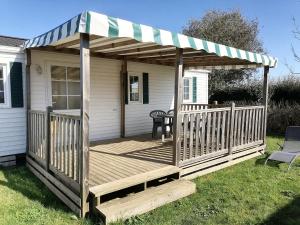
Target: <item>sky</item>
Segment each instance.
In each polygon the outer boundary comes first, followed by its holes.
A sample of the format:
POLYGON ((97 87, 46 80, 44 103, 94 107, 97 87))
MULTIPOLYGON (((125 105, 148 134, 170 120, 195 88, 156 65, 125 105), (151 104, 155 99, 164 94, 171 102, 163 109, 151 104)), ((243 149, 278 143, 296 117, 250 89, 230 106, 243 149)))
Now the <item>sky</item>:
POLYGON ((300 63, 296 62, 291 51, 292 44, 297 52, 298 48, 300 53, 300 40, 295 39, 293 33, 294 28, 293 16, 300 26, 300 0, 192 0, 102 0, 25 0, 1 0, 1 6, 2 10, 0 16, 0 34, 2 35, 31 38, 43 33, 61 24, 81 12, 88 10, 99 12, 111 16, 175 32, 181 32, 183 27, 191 19, 196 19, 200 18, 209 10, 226 10, 239 9, 244 16, 249 20, 258 19, 260 31, 259 38, 264 44, 264 47, 270 55, 278 58, 279 62, 278 66, 270 71, 271 77, 279 77, 288 74, 289 70, 286 65, 287 63, 296 73, 300 73, 300 63))

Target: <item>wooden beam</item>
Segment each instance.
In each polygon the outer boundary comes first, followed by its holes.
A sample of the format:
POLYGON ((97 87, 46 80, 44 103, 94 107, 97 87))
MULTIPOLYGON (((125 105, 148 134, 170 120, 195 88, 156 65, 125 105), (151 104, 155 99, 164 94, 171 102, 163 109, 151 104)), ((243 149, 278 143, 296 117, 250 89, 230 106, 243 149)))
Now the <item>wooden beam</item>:
MULTIPOLYGON (((142 59, 146 58, 151 59, 156 59, 171 58, 175 58, 176 56, 176 51, 174 50, 170 51, 166 51, 150 53, 140 54, 134 55, 130 55, 129 59, 134 58, 142 59)), ((195 57, 207 57, 216 56, 215 54, 207 53, 201 52, 203 51, 198 51, 189 49, 185 49, 187 50, 183 51, 183 56, 184 58, 195 57)))
POLYGON ((124 56, 123 62, 122 60, 122 65, 120 75, 120 94, 121 112, 121 120, 120 135, 123 139, 125 136, 125 114, 126 116, 125 107, 125 95, 128 93, 125 93, 125 83, 126 85, 125 79, 127 79, 127 60, 124 56))
POLYGON ((89 210, 89 204, 88 200, 89 190, 89 112, 90 90, 90 61, 89 38, 89 34, 80 33, 80 68, 81 100, 81 139, 82 149, 80 157, 81 180, 80 185, 81 183, 81 209, 83 218, 89 210))
MULTIPOLYGON (((64 48, 60 49, 55 49, 54 47, 48 46, 46 47, 31 48, 34 50, 41 51, 60 53, 65 54, 77 55, 80 55, 80 51, 81 50, 64 48)), ((95 52, 90 52, 90 56, 93 57, 102 58, 119 60, 123 60, 124 56, 118 55, 109 55, 105 53, 95 52)), ((174 64, 175 63, 165 62, 158 62, 157 60, 139 59, 132 59, 129 61, 135 62, 153 64, 158 65, 173 66, 174 64)))
MULTIPOLYGON (((27 112, 26 110, 27 114, 31 108, 31 83, 30 76, 31 58, 31 51, 30 49, 26 49, 26 98, 27 112)), ((30 118, 26 113, 27 118, 26 129, 27 133, 26 138, 26 151, 28 155, 29 149, 29 142, 30 124, 30 118)))
MULTIPOLYGON (((131 54, 127 56, 128 59, 135 58, 141 58, 139 59, 146 58, 152 58, 168 56, 172 56, 176 57, 176 49, 172 49, 170 50, 165 50, 153 52, 149 52, 137 54, 131 54)), ((183 55, 186 56, 193 54, 209 56, 214 56, 216 55, 212 53, 208 53, 201 50, 197 50, 189 48, 185 49, 183 49, 183 55)))
POLYGON ((90 49, 90 50, 94 52, 97 51, 106 50, 108 49, 121 47, 129 45, 141 43, 135 40, 125 40, 127 41, 112 43, 108 44, 97 47, 94 47, 90 49))
POLYGON ((263 129, 264 144, 266 144, 266 138, 267 122, 267 118, 268 100, 268 82, 269 66, 265 66, 264 68, 264 72, 263 89, 263 98, 264 112, 263 129))
POLYGON ((166 46, 166 47, 158 45, 159 46, 150 46, 135 48, 134 49, 122 50, 113 51, 109 53, 106 54, 110 55, 114 55, 123 54, 121 55, 135 53, 140 53, 148 51, 152 51, 156 50, 163 51, 165 48, 166 50, 174 47, 170 46, 172 47, 168 46, 166 46))
MULTIPOLYGON (((71 41, 61 44, 55 46, 55 49, 62 49, 72 47, 70 46, 80 45, 80 38, 78 39, 74 39, 76 40, 71 41)), ((90 37, 90 41, 98 39, 100 40, 105 38, 100 38, 99 36, 91 35, 90 37)))
POLYGON ((175 72, 175 77, 174 98, 174 121, 173 125, 174 127, 173 132, 174 130, 173 145, 173 163, 175 166, 179 165, 180 155, 181 144, 180 139, 181 119, 179 113, 181 109, 182 99, 183 99, 182 94, 182 81, 184 72, 183 69, 183 49, 177 47, 176 51, 175 72))
POLYGON ((76 45, 80 44, 80 39, 75 39, 77 40, 70 41, 59 45, 55 46, 55 49, 61 49, 70 47, 76 45))

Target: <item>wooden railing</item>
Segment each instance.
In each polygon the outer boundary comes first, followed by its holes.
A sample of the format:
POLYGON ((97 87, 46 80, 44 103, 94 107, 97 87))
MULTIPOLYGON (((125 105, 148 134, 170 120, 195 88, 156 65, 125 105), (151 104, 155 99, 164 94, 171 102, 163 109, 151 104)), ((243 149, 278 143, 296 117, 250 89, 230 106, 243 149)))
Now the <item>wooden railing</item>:
POLYGON ((31 110, 28 114, 29 127, 28 140, 29 152, 28 150, 29 155, 33 157, 35 159, 44 167, 46 166, 46 157, 47 151, 46 153, 47 143, 47 113, 43 111, 31 110))
POLYGON ((250 106, 246 107, 236 107, 234 111, 234 122, 233 142, 232 147, 233 145, 233 150, 241 149, 250 145, 258 144, 262 143, 264 138, 263 136, 264 122, 263 123, 264 115, 264 106, 250 106))
POLYGON ((28 112, 29 128, 28 140, 29 144, 28 153, 39 165, 43 167, 46 172, 50 171, 58 177, 62 182, 76 193, 80 193, 80 161, 79 159, 81 151, 81 147, 80 116, 67 115, 55 113, 50 110, 46 111, 36 111, 32 110, 28 112))
POLYGON ((201 104, 191 103, 187 103, 181 104, 181 111, 197 111, 206 109, 217 108, 224 107, 224 105, 218 105, 218 103, 216 102, 213 104, 201 104))
POLYGON ((190 111, 207 109, 209 108, 209 104, 194 104, 190 103, 192 104, 182 104, 181 107, 181 111, 190 111))
POLYGON ((81 145, 80 121, 80 117, 78 116, 59 114, 51 112, 50 115, 51 126, 50 155, 50 168, 53 172, 57 172, 64 175, 79 184, 80 179, 79 160, 81 145))
POLYGON ((187 111, 181 111, 179 114, 179 118, 182 122, 182 126, 180 126, 179 147, 178 151, 179 157, 179 165, 183 166, 197 162, 227 155, 243 150, 252 146, 258 145, 263 143, 264 106, 235 107, 233 103, 232 107, 217 108, 187 111))

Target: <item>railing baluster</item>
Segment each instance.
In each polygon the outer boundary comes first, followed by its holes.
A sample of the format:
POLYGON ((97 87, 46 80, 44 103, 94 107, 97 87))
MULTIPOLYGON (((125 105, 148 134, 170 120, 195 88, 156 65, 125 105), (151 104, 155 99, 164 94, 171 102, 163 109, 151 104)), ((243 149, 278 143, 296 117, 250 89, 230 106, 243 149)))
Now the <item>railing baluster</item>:
POLYGON ((194 114, 190 114, 190 123, 189 121, 190 126, 189 131, 190 131, 189 140, 189 158, 190 160, 193 156, 194 158, 194 152, 193 154, 194 149, 193 146, 194 140, 193 135, 194 137, 194 122, 195 122, 194 118, 194 114))
POLYGON ((212 125, 212 130, 211 145, 211 151, 209 152, 214 152, 215 150, 216 141, 215 137, 216 129, 216 112, 211 113, 213 114, 212 125))
POLYGON ((211 134, 211 112, 208 112, 207 115, 207 126, 206 141, 206 147, 205 154, 208 154, 210 152, 211 146, 211 138, 210 140, 211 134))
POLYGON ((184 121, 183 119, 184 126, 183 141, 183 160, 185 160, 187 155, 187 143, 188 127, 188 114, 184 114, 184 121))
POLYGON ((200 155, 203 155, 205 150, 205 137, 206 131, 205 133, 206 129, 206 113, 202 113, 201 115, 202 117, 201 136, 201 150, 200 155))
POLYGON ((199 148, 200 132, 200 114, 198 113, 196 114, 196 118, 195 125, 196 123, 195 139, 195 157, 199 156, 199 151, 200 153, 199 148))

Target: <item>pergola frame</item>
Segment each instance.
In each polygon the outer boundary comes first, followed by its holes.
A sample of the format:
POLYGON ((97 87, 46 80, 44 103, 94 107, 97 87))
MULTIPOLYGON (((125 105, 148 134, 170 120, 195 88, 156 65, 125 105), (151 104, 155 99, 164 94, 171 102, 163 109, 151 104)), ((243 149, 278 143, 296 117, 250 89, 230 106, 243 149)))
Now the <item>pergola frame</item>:
MULTIPOLYGON (((85 215, 88 211, 88 197, 89 189, 88 185, 89 173, 89 114, 90 88, 90 52, 89 43, 90 37, 85 34, 80 34, 80 63, 81 97, 81 115, 82 125, 81 129, 82 143, 81 167, 82 179, 81 193, 82 203, 82 215, 85 215)), ((179 154, 180 144, 178 138, 180 134, 178 128, 181 123, 178 112, 180 111, 183 98, 182 89, 182 80, 184 73, 184 51, 180 48, 176 48, 176 59, 173 63, 175 68, 174 107, 174 126, 173 149, 173 164, 178 166, 179 162, 179 154)), ((125 106, 124 97, 125 93, 124 84, 124 79, 127 72, 127 57, 123 57, 120 75, 121 91, 121 120, 120 129, 121 137, 125 137, 125 106)), ((265 125, 267 122, 268 90, 268 80, 269 66, 264 66, 263 95, 263 104, 265 108, 264 121, 265 125)), ((264 126, 264 135, 266 138, 266 126, 264 126)))
MULTIPOLYGON (((114 59, 123 61, 120 70, 120 98, 121 118, 120 131, 121 137, 125 137, 125 97, 126 91, 125 82, 125 78, 127 74, 127 62, 136 62, 154 64, 175 67, 174 100, 174 126, 173 149, 173 165, 178 166, 180 158, 180 146, 181 144, 179 140, 180 132, 179 128, 182 122, 179 115, 183 99, 182 80, 184 73, 184 69, 190 67, 196 68, 229 69, 251 68, 264 67, 263 95, 264 115, 263 119, 264 121, 264 144, 265 144, 267 116, 268 94, 268 79, 269 67, 276 65, 272 60, 268 63, 256 62, 235 57, 223 56, 201 49, 196 49, 188 47, 180 47, 172 45, 160 45, 156 43, 138 41, 128 37, 107 37, 79 31, 72 36, 58 41, 54 43, 42 45, 33 45, 33 43, 40 43, 50 37, 47 33, 37 39, 34 39, 27 44, 27 64, 26 68, 27 80, 27 109, 30 110, 30 78, 31 50, 48 51, 59 53, 74 54, 80 56, 80 78, 81 104, 80 113, 81 125, 80 129, 81 145, 81 150, 79 165, 81 175, 80 182, 81 215, 84 216, 89 210, 89 126, 90 111, 89 107, 90 99, 90 57, 96 57, 114 59)), ((265 56, 258 56, 262 59, 266 60, 265 56)), ((247 58, 251 58, 246 51, 247 58)), ((51 36, 55 33, 53 29, 51 36)), ((254 52, 253 56, 258 57, 254 52)))

